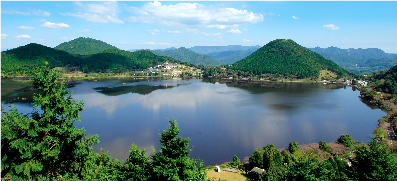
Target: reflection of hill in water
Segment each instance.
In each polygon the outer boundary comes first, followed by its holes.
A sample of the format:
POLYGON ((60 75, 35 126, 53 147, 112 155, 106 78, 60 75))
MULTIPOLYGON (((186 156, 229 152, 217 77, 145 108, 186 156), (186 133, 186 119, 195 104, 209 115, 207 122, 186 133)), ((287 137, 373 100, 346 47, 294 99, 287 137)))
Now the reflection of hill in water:
POLYGON ((222 84, 226 84, 229 87, 233 87, 249 91, 253 94, 257 94, 271 92, 282 92, 286 93, 290 92, 297 93, 301 93, 310 92, 311 90, 320 88, 327 89, 337 89, 345 87, 343 86, 345 85, 337 84, 329 84, 325 85, 318 83, 311 83, 289 82, 276 82, 260 81, 256 82, 246 81, 239 81, 221 80, 211 79, 207 79, 202 81, 212 83, 218 82, 222 84))
POLYGON ((181 84, 172 84, 170 85, 167 84, 163 85, 154 85, 156 86, 148 85, 137 85, 129 86, 109 87, 98 87, 93 89, 96 90, 101 93, 108 96, 116 96, 129 93, 137 93, 142 95, 146 95, 149 94, 154 91, 160 89, 167 89, 179 86, 181 84))

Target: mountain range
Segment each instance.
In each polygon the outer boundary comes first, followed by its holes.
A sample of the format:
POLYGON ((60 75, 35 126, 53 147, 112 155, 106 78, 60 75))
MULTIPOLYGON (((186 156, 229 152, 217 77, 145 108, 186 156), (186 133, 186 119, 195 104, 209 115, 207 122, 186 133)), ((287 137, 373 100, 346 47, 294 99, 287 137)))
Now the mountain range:
POLYGON ((200 65, 208 66, 229 65, 233 64, 233 70, 238 68, 244 71, 253 71, 257 74, 261 73, 287 74, 292 76, 305 77, 312 75, 317 74, 319 69, 331 69, 342 74, 340 67, 344 68, 350 72, 360 75, 383 71, 397 64, 397 54, 388 54, 381 50, 376 48, 368 49, 341 49, 336 47, 322 48, 317 47, 307 49, 297 44, 291 40, 275 40, 262 47, 258 46, 243 46, 239 45, 219 46, 196 46, 189 48, 170 48, 163 50, 137 50, 133 52, 121 50, 102 41, 89 38, 84 38, 80 37, 71 41, 62 43, 54 48, 44 46, 39 44, 33 43, 6 51, 1 53, 2 75, 6 75, 12 73, 19 75, 29 74, 36 66, 44 65, 45 60, 53 67, 63 67, 72 68, 85 72, 122 72, 134 70, 145 70, 149 67, 166 62, 178 62, 193 66, 200 65), (334 61, 330 62, 319 59, 318 54, 325 58, 334 61), (299 66, 295 60, 298 57, 303 60, 299 66), (337 69, 333 62, 341 66, 337 69), (269 60, 275 61, 272 64, 269 60), (317 55, 311 54, 315 52, 317 55))
POLYGON ((151 52, 159 56, 164 56, 171 57, 178 60, 185 62, 187 62, 198 65, 213 66, 218 66, 223 64, 211 56, 197 53, 191 50, 182 47, 177 49, 161 50, 151 50, 151 52))
POLYGON ((397 54, 389 54, 380 49, 376 48, 361 49, 361 48, 355 49, 351 48, 349 49, 341 49, 336 47, 332 47, 324 48, 317 47, 308 49, 319 54, 328 59, 333 61, 342 67, 350 72, 358 75, 369 74, 377 72, 386 70, 393 66, 397 64, 397 54))

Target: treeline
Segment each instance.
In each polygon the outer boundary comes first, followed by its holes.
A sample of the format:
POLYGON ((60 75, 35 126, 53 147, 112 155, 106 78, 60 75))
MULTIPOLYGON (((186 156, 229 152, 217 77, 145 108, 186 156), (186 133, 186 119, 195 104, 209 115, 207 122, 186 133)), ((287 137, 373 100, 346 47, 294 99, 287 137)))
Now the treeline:
POLYGON ((361 87, 360 91, 361 97, 367 100, 372 101, 385 106, 389 109, 392 110, 392 108, 386 104, 384 104, 384 100, 389 100, 393 101, 396 106, 397 104, 397 65, 385 71, 369 75, 364 78, 371 83, 369 85, 371 88, 368 89, 367 87, 361 87))
POLYGON ((13 75, 32 75, 35 67, 39 66, 43 66, 46 61, 51 68, 60 67, 69 71, 81 71, 85 73, 124 73, 139 70, 146 70, 150 67, 167 62, 170 63, 176 63, 186 65, 186 66, 197 67, 196 65, 186 62, 182 62, 169 57, 164 57, 158 56, 147 50, 143 50, 132 52, 125 51, 117 49, 108 49, 96 54, 86 55, 80 55, 74 54, 33 43, 25 46, 2 52, 1 62, 2 66, 1 73, 2 76, 13 75))
POLYGON ((55 82, 60 75, 47 67, 35 74, 33 85, 43 93, 35 95, 33 104, 36 108, 31 114, 21 115, 14 107, 9 111, 3 111, 1 122, 1 179, 22 180, 207 180, 200 161, 189 157, 192 150, 189 146, 189 138, 180 138, 178 125, 175 119, 169 121, 169 127, 160 133, 160 151, 156 153, 153 148, 153 154, 147 158, 145 150, 140 150, 134 143, 131 147, 129 158, 122 164, 118 160, 110 158, 109 154, 103 151, 99 154, 93 152, 92 146, 99 142, 98 135, 88 137, 83 128, 78 129, 72 124, 76 121, 80 121, 80 113, 83 109, 83 102, 78 102, 71 97, 64 84, 57 85, 55 82))
POLYGON ((260 149, 256 150, 249 158, 249 164, 241 165, 242 169, 249 170, 254 167, 258 167, 264 170, 260 175, 251 174, 257 180, 397 180, 397 152, 395 147, 388 147, 388 141, 383 137, 376 136, 367 145, 363 143, 355 143, 349 135, 342 135, 338 140, 338 144, 342 145, 343 149, 333 149, 326 143, 322 141, 319 144, 318 149, 314 148, 300 149, 298 143, 294 142, 289 143, 288 150, 279 151, 272 143, 260 149))
POLYGON ((62 43, 55 47, 54 48, 54 49, 63 51, 68 52, 72 54, 86 55, 90 55, 100 53, 106 50, 113 49, 119 49, 116 47, 108 44, 102 41, 93 39, 91 38, 86 38, 80 37, 71 41, 62 43))
POLYGON ((346 49, 342 49, 335 47, 321 48, 317 47, 315 48, 309 48, 310 50, 315 52, 321 55, 327 59, 331 60, 343 68, 354 74, 359 75, 370 74, 382 71, 384 71, 397 64, 397 54, 389 54, 380 49, 375 48, 361 49, 352 49, 354 48, 346 49))
POLYGON ((171 57, 177 60, 183 61, 184 62, 188 62, 196 65, 213 66, 218 66, 222 64, 222 63, 211 57, 207 55, 197 53, 191 50, 181 47, 181 48, 170 50, 163 50, 165 51, 159 50, 151 50, 151 52, 159 56, 164 56, 171 57))
POLYGON ((248 71, 254 75, 269 74, 283 75, 284 76, 301 78, 316 77, 318 78, 321 70, 328 70, 336 73, 340 78, 350 74, 333 62, 324 58, 320 55, 309 50, 299 45, 293 41, 281 39, 282 40, 275 40, 270 42, 247 57, 235 63, 231 67, 231 69, 244 71, 248 71))

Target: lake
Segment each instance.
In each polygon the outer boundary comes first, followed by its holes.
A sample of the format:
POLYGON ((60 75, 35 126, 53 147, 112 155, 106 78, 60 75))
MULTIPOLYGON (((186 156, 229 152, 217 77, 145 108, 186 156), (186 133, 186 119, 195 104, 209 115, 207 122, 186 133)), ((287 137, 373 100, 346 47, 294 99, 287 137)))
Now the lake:
MULTIPOLYGON (((160 130, 165 130, 169 123, 167 119, 175 118, 179 124, 180 134, 183 138, 189 137, 192 148, 191 157, 204 160, 205 165, 214 165, 232 161, 233 156, 237 155, 241 160, 250 156, 255 150, 272 143, 279 148, 287 148, 290 142, 296 142, 300 144, 317 143, 321 141, 332 142, 336 140, 343 134, 350 134, 353 139, 366 142, 370 140, 378 119, 387 114, 377 107, 364 102, 359 97, 359 91, 353 91, 351 87, 305 83, 235 83, 222 83, 197 79, 188 80, 176 79, 169 80, 121 78, 122 79, 84 80, 69 84, 68 90, 73 92, 73 98, 84 101, 84 109, 81 114, 81 121, 74 124, 79 128, 84 127, 89 135, 98 134, 100 142, 94 146, 94 151, 99 152, 101 148, 110 152, 112 158, 116 158, 122 161, 126 160, 129 154, 129 147, 133 143, 142 148, 146 147, 149 155, 152 146, 159 152, 159 136, 160 130)), ((11 104, 15 105, 20 112, 27 113, 33 111, 30 105, 32 91, 24 90, 7 97, 2 97, 2 106, 6 108, 11 104)))

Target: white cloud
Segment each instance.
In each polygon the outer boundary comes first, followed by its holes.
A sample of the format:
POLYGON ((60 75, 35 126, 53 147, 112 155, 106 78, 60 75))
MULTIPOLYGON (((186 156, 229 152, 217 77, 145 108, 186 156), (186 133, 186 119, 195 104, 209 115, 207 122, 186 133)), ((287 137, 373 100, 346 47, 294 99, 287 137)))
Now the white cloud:
POLYGON ((176 44, 166 43, 162 43, 148 42, 144 42, 140 44, 153 45, 165 45, 169 46, 174 45, 178 45, 176 44))
POLYGON ((180 31, 167 31, 167 33, 183 33, 180 31))
POLYGON ((254 40, 249 40, 243 39, 244 42, 252 42, 254 40))
POLYGON ((88 29, 84 29, 82 30, 75 30, 75 32, 81 33, 92 32, 92 30, 88 29))
POLYGON ((330 25, 324 25, 323 28, 325 28, 333 30, 337 30, 340 28, 338 27, 333 24, 328 24, 330 25))
POLYGON ((34 21, 41 22, 46 22, 48 20, 44 19, 40 19, 42 20, 36 20, 34 21))
POLYGON ((299 19, 298 17, 294 16, 291 17, 296 20, 299 19))
POLYGON ((16 38, 32 38, 28 35, 23 35, 25 34, 16 36, 16 38))
POLYGON ((244 33, 240 31, 241 30, 236 29, 232 29, 226 32, 230 33, 239 34, 244 33))
POLYGON ((185 28, 183 31, 193 35, 199 35, 210 36, 214 36, 219 38, 220 39, 224 38, 222 37, 224 36, 220 33, 212 33, 202 32, 196 29, 189 28, 185 28))
POLYGON ((154 30, 146 30, 148 31, 153 35, 159 34, 160 31, 156 29, 152 29, 154 30))
POLYGON ((30 13, 28 12, 12 11, 7 11, 5 10, 0 12, 3 14, 14 15, 30 15, 30 13))
POLYGON ((72 16, 84 19, 87 21, 101 23, 117 23, 121 24, 125 23, 122 20, 118 19, 118 15, 121 11, 119 6, 117 2, 115 1, 110 1, 108 2, 104 2, 100 4, 96 4, 92 3, 88 4, 84 4, 80 2, 75 2, 75 4, 78 8, 78 9, 84 11, 82 12, 78 12, 74 13, 70 12, 65 13, 61 13, 61 15, 70 16, 72 16))
POLYGON ((36 10, 32 10, 31 13, 36 16, 50 16, 51 14, 51 13, 44 11, 40 9, 36 10))
POLYGON ((243 31, 250 31, 248 29, 244 28, 243 31))
POLYGON ((129 42, 120 42, 123 44, 129 44, 129 42))
POLYGON ((244 10, 240 10, 232 8, 218 8, 211 6, 207 6, 196 3, 178 3, 174 5, 163 5, 159 2, 147 3, 140 7, 129 7, 129 11, 133 13, 134 15, 128 18, 128 21, 150 24, 156 24, 174 27, 185 27, 216 28, 216 29, 237 28, 241 24, 256 23, 263 20, 263 15, 260 13, 255 13, 244 10))
POLYGON ((60 37, 61 40, 67 40, 69 38, 65 37, 60 37))
POLYGON ((64 23, 55 23, 47 22, 43 24, 42 23, 41 27, 50 28, 56 29, 65 28, 70 28, 70 26, 64 23))
POLYGON ((36 29, 33 27, 21 26, 17 28, 22 29, 23 29, 27 30, 36 29))
POLYGON ((8 35, 6 34, 1 34, 1 39, 5 39, 8 35))
POLYGON ((144 42, 140 44, 144 44, 155 45, 157 43, 151 42, 144 42))
POLYGON ((42 16, 50 16, 51 14, 51 13, 44 11, 40 9, 34 9, 27 12, 22 12, 15 10, 10 11, 4 10, 3 9, 2 14, 15 15, 23 15, 27 16, 29 15, 42 16))

